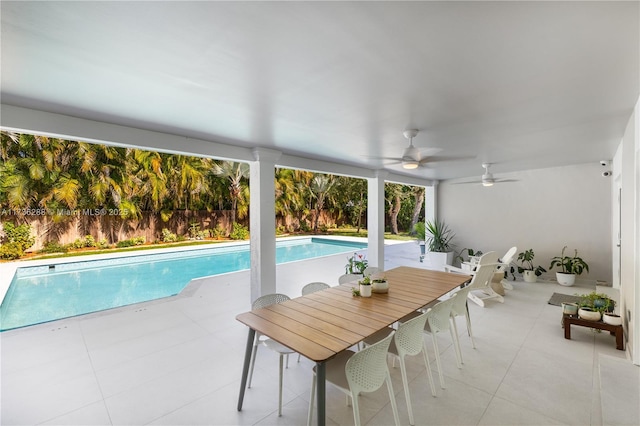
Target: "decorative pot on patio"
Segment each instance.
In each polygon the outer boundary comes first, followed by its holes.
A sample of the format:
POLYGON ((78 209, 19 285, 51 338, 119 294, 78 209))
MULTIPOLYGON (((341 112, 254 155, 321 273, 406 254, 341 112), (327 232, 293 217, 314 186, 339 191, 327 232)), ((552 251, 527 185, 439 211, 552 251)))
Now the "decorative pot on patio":
POLYGON ((571 315, 577 315, 578 313, 578 307, 577 303, 569 303, 563 302, 562 304, 563 312, 564 314, 571 315))
POLYGON ((558 272, 556 272, 556 276, 558 284, 560 284, 564 286, 573 286, 575 282, 575 279, 576 275, 574 274, 569 274, 558 272))
POLYGON ((524 281, 529 283, 533 283, 537 282, 537 277, 534 270, 524 270, 523 273, 523 279, 524 281))
POLYGON ((578 310, 578 314, 581 319, 583 319, 593 321, 598 321, 601 319, 601 315, 599 311, 595 311, 590 308, 584 307, 578 310))
POLYGON ((622 323, 622 319, 619 315, 611 313, 604 313, 603 316, 603 322, 604 322, 611 325, 621 325, 622 323))

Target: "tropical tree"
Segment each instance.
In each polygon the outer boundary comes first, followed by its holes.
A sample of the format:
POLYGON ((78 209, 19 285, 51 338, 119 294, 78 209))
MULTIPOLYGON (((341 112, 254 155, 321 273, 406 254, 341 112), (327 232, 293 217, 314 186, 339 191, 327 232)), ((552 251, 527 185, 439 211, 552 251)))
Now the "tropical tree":
POLYGON ((246 189, 246 184, 243 183, 249 178, 250 169, 247 163, 224 161, 219 162, 213 162, 212 166, 212 170, 215 175, 222 177, 228 180, 229 184, 228 189, 231 202, 231 221, 233 224, 236 220, 236 212, 238 209, 239 202, 243 204, 242 209, 243 213, 246 213, 248 204, 247 191, 243 191, 243 185, 246 189))
POLYGON ((408 195, 407 191, 408 187, 404 185, 393 183, 386 183, 385 186, 386 200, 388 204, 389 208, 390 221, 391 233, 395 235, 399 234, 398 223, 398 216, 402 207, 402 201, 406 199, 408 195))
POLYGON ((324 207, 326 199, 331 197, 331 191, 337 181, 333 175, 316 174, 311 183, 311 191, 316 201, 315 209, 314 232, 317 233, 319 218, 320 213, 324 207))

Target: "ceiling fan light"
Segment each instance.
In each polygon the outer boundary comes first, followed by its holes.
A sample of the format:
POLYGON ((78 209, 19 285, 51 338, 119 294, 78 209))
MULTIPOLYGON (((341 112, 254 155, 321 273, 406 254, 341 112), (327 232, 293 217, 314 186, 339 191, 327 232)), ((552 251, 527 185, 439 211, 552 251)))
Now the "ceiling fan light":
POLYGON ((418 161, 410 160, 406 160, 402 162, 402 168, 410 170, 418 168, 419 164, 418 161))
POLYGON ((488 187, 493 186, 494 182, 492 181, 486 180, 488 181, 483 181, 482 184, 483 186, 488 187))

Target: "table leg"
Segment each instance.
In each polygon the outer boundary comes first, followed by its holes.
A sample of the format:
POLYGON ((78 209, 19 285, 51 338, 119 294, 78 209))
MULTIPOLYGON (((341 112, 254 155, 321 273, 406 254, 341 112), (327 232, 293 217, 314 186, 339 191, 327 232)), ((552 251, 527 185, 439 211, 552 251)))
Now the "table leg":
POLYGON ((316 376, 317 380, 316 382, 317 390, 316 388, 317 402, 317 422, 318 426, 325 426, 326 418, 326 393, 326 385, 325 387, 326 379, 326 367, 324 362, 318 362, 316 365, 316 376))
POLYGON ((247 341, 245 353, 241 383, 237 408, 238 412, 242 410, 243 400, 246 387, 251 356, 255 337, 255 330, 250 328, 249 329, 247 341))
POLYGON ((565 340, 566 339, 571 339, 570 324, 569 325, 566 321, 566 317, 563 317, 564 333, 565 340))
POLYGON ((616 342, 616 349, 619 350, 624 350, 623 331, 622 327, 617 327, 616 332, 615 330, 616 342))

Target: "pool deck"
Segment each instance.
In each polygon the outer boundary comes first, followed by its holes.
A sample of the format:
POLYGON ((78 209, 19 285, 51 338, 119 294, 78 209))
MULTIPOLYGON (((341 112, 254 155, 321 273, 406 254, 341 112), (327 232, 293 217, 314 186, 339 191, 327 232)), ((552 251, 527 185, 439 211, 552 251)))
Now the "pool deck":
MULTIPOLYGON (((243 412, 235 410, 248 328, 235 320, 236 315, 250 309, 250 271, 242 271, 192 281, 180 295, 0 333, 1 394, 0 423, 4 425, 40 424, 57 425, 298 425, 306 423, 312 362, 293 356, 285 373, 283 417, 277 416, 278 356, 262 348, 257 356, 252 388, 246 392, 243 412)), ((525 283, 517 280, 503 303, 488 303, 485 309, 469 303, 477 349, 472 349, 462 318, 457 321, 464 361, 462 370, 457 368, 449 333, 439 333, 438 340, 447 388, 437 388, 437 399, 431 396, 422 357, 408 357, 407 362, 416 425, 579 424, 639 424, 638 391, 639 368, 630 364, 608 333, 596 333, 580 328, 572 332, 572 340, 565 340, 560 324, 561 308, 546 303, 554 292, 569 294, 591 290, 578 285, 567 288, 551 282, 525 283)), ((319 280, 335 285, 346 264, 345 254, 277 265, 277 291, 295 298, 305 283, 319 280)), ((363 426, 389 425, 393 420, 385 387, 360 399, 363 426)), ((327 386, 327 425, 353 425, 353 415, 340 390, 327 386)), ((402 265, 422 267, 415 242, 385 246, 385 270, 402 265)), ((402 425, 408 422, 399 368, 390 368, 402 425)), ((425 337, 433 371, 436 365, 430 336, 425 337)))

